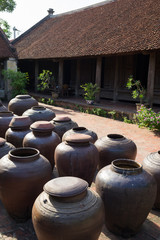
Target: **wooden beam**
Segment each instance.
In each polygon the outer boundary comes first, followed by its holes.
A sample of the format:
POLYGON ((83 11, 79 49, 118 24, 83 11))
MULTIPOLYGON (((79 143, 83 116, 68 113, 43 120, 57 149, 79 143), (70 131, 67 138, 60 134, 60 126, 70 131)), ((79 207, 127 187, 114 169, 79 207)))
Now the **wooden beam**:
POLYGON ((78 96, 79 94, 80 80, 80 59, 77 59, 76 68, 76 76, 75 91, 75 95, 78 96))
POLYGON ((62 58, 59 62, 59 69, 58 80, 59 92, 62 93, 63 83, 63 68, 64 62, 62 58))
POLYGON ((119 64, 119 60, 118 56, 116 56, 115 71, 114 84, 113 97, 113 101, 117 101, 118 89, 118 76, 119 64))
MULTIPOLYGON (((100 88, 101 86, 101 79, 102 65, 102 58, 100 55, 98 58, 97 56, 96 70, 96 77, 95 82, 100 88)), ((99 92, 96 96, 96 102, 99 102, 100 100, 100 94, 99 92)))
POLYGON ((153 102, 154 88, 155 72, 156 55, 156 53, 155 52, 151 53, 150 52, 149 65, 148 73, 147 88, 147 99, 150 106, 152 107, 153 102))
POLYGON ((37 60, 35 60, 35 92, 37 92, 38 79, 39 71, 39 64, 37 60))

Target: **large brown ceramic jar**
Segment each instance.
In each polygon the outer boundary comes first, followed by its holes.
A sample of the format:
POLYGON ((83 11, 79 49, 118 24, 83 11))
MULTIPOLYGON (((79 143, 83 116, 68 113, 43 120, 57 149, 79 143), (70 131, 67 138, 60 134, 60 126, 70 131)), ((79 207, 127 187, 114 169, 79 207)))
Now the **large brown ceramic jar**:
POLYGON ((85 180, 91 185, 92 182, 96 171, 99 158, 99 154, 97 148, 90 142, 91 138, 91 136, 79 134, 75 134, 67 137, 65 142, 60 143, 56 148, 55 151, 55 163, 60 177, 61 176, 73 176, 81 178, 85 180))
POLYGON ((58 135, 54 132, 53 131, 54 126, 50 122, 44 121, 38 121, 34 123, 33 123, 30 128, 31 128, 32 132, 29 133, 24 137, 23 142, 23 146, 26 147, 33 147, 39 150, 42 155, 46 157, 49 161, 53 170, 54 164, 54 155, 55 149, 57 146, 61 141, 58 135))
POLYGON ((111 164, 112 161, 119 158, 123 158, 135 160, 137 152, 137 148, 135 143, 130 139, 125 138, 123 135, 117 134, 108 134, 108 135, 99 139, 95 142, 95 146, 96 146, 99 152, 99 164, 98 168, 100 169, 107 165, 111 164))
POLYGON ((154 177, 157 183, 157 193, 154 205, 155 208, 160 209, 160 151, 156 152, 154 152, 149 154, 143 161, 143 165, 144 169, 151 173, 154 177))
POLYGON ((10 143, 6 142, 6 140, 5 139, 0 137, 0 158, 1 158, 7 154, 8 154, 9 151, 13 149, 15 149, 15 147, 10 143))
POLYGON ((13 117, 15 116, 12 112, 8 111, 3 111, 5 112, 0 112, 0 137, 5 138, 5 134, 7 130, 9 127, 9 125, 13 117))
POLYGON ((98 192, 104 203, 105 209, 105 223, 107 228, 112 232, 116 234, 120 235, 124 237, 129 237, 137 233, 140 229, 147 216, 153 205, 155 200, 157 188, 156 182, 152 175, 143 169, 141 164, 135 161, 127 159, 116 159, 109 165, 101 169, 98 173, 96 179, 96 191, 98 192))
POLYGON ((73 134, 78 134, 76 133, 80 134, 84 134, 88 135, 92 137, 91 142, 94 143, 95 143, 95 142, 98 138, 96 133, 91 130, 88 129, 84 127, 75 127, 71 129, 64 133, 63 138, 62 136, 62 141, 65 141, 66 137, 73 134))
POLYGON ((66 116, 58 116, 54 118, 51 122, 54 126, 54 131, 58 134, 61 139, 62 139, 63 134, 67 131, 73 128, 78 126, 79 125, 75 122, 71 120, 72 119, 66 116))
POLYGON ((8 109, 3 105, 1 99, 0 101, 0 112, 8 111, 8 109))
POLYGON ((42 191, 43 185, 51 179, 52 175, 52 170, 50 165, 48 161, 45 157, 41 155, 37 149, 31 148, 16 148, 18 149, 11 150, 8 155, 6 155, 1 159, 0 164, 0 188, 1 200, 8 213, 17 221, 21 222, 27 220, 31 216, 31 212, 32 206, 36 198, 42 191))
POLYGON ((37 106, 38 104, 37 100, 32 97, 29 95, 17 95, 15 98, 11 99, 8 105, 8 110, 11 111, 17 115, 21 116, 26 110, 31 108, 33 106, 37 106))
POLYGON ((104 221, 104 210, 102 201, 98 194, 91 190, 92 189, 87 189, 88 185, 87 182, 81 179, 73 177, 60 177, 55 179, 54 179, 45 184, 44 188, 44 192, 41 193, 36 200, 33 206, 32 214, 32 218, 33 224, 38 240, 59 240, 63 239, 68 240, 98 240, 99 236, 101 232, 104 221))
POLYGON ((55 113, 50 109, 46 108, 42 106, 34 106, 30 109, 26 110, 23 114, 25 116, 29 116, 32 122, 41 121, 41 120, 46 121, 50 121, 55 117, 55 113))
POLYGON ((31 131, 30 129, 31 121, 29 117, 27 116, 17 116, 12 119, 9 125, 8 131, 7 129, 5 136, 5 139, 16 147, 16 148, 24 146, 23 145, 23 140, 26 134, 30 132, 31 131))

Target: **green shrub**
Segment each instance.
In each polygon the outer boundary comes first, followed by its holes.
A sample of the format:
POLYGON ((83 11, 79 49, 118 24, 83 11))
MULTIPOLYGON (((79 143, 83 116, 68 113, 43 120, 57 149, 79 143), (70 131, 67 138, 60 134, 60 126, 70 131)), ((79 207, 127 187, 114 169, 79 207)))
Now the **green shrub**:
POLYGON ((140 110, 137 111, 137 114, 135 114, 135 120, 139 127, 145 127, 151 130, 160 130, 160 112, 156 113, 152 108, 147 108, 143 105, 142 104, 140 110))

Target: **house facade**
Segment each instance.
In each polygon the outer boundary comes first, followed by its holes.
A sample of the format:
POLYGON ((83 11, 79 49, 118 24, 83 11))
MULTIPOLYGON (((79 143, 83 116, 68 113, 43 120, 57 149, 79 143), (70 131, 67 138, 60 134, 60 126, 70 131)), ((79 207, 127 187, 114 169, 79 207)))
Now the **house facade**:
POLYGON ((66 13, 55 15, 52 8, 48 10, 48 15, 43 19, 23 34, 14 40, 13 44, 17 51, 18 57, 18 65, 21 71, 28 72, 30 76, 30 89, 37 92, 38 75, 44 69, 52 71, 60 89, 66 84, 74 90, 74 94, 78 96, 82 92, 80 85, 86 82, 91 82, 96 83, 102 88, 97 100, 101 98, 111 99, 115 101, 121 100, 132 101, 131 93, 126 87, 126 83, 130 75, 141 81, 143 86, 147 89, 147 99, 150 104, 160 104, 160 30, 159 26, 160 22, 160 0, 115 0, 113 1, 106 1, 93 5, 89 7, 66 13))
POLYGON ((9 41, 2 29, 0 27, 0 98, 6 98, 10 99, 11 97, 11 91, 10 80, 4 81, 2 73, 3 68, 4 69, 9 69, 17 71, 17 57, 15 48, 12 45, 9 41))

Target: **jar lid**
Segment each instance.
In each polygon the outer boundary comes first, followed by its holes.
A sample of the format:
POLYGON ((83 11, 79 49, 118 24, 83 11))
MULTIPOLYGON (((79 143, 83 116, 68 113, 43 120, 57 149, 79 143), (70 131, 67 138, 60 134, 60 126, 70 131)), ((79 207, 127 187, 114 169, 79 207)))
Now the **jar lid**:
POLYGON ((16 98, 21 99, 27 99, 32 97, 29 95, 17 95, 16 98))
POLYGON ((17 117, 13 117, 9 125, 9 127, 14 128, 25 127, 29 127, 31 124, 32 123, 30 117, 28 116, 15 116, 17 117))
POLYGON ((58 122, 65 122, 72 121, 70 120, 72 119, 67 116, 58 116, 54 118, 53 121, 58 122))
POLYGON ((0 137, 0 146, 3 146, 6 142, 6 140, 5 139, 0 137))
POLYGON ((54 129, 54 125, 51 123, 47 121, 38 121, 34 122, 30 127, 33 131, 34 130, 40 131, 38 130, 44 131, 48 131, 48 130, 52 131, 54 129))
POLYGON ((66 136, 65 142, 66 141, 68 143, 87 143, 93 141, 92 137, 89 135, 84 134, 80 134, 76 133, 78 134, 74 134, 66 136))
POLYGON ((78 195, 84 192, 88 187, 88 183, 84 180, 80 178, 76 177, 67 176, 65 177, 59 177, 51 180, 44 185, 44 191, 48 194, 52 196, 59 197, 70 197, 78 195))

